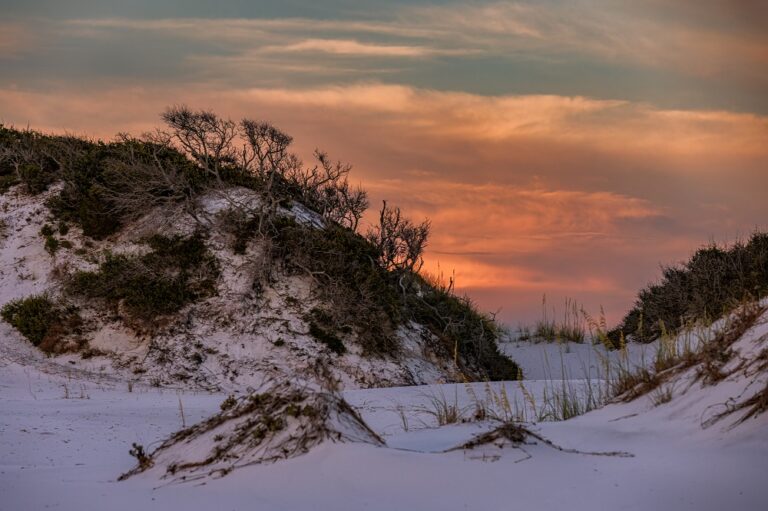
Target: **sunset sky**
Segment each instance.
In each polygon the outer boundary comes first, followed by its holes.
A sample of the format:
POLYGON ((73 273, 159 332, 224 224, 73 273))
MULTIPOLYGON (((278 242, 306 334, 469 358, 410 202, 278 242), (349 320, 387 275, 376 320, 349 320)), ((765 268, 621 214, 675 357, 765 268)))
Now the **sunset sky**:
POLYGON ((595 313, 602 304, 613 321, 629 307, 638 289, 659 275, 658 264, 682 260, 703 242, 732 240, 768 225, 768 1, 702 0, 488 2, 333 0, 290 0, 267 2, 246 0, 0 1, 0 123, 107 138, 124 131, 138 134, 160 124, 158 115, 168 105, 181 103, 231 116, 269 120, 295 137, 295 150, 307 160, 316 146, 355 166, 351 178, 369 190, 374 210, 385 198, 415 219, 430 218, 434 229, 425 262, 428 269, 456 273, 458 288, 512 325, 534 321, 540 315, 542 293, 554 305, 571 296, 595 313))

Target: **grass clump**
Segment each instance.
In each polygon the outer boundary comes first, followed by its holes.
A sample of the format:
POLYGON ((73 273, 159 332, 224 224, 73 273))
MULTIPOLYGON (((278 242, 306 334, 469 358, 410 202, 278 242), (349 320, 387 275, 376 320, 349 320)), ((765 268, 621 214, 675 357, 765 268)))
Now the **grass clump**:
POLYGON ((665 329, 676 331, 691 321, 703 321, 708 323, 730 311, 746 300, 758 299, 768 294, 768 233, 755 232, 746 243, 738 242, 728 247, 722 247, 714 244, 700 249, 685 264, 663 268, 661 281, 642 290, 639 294, 634 306, 618 326, 608 334, 615 346, 622 334, 638 342, 649 343, 661 337, 665 329))
POLYGON ((152 250, 144 255, 134 256, 108 254, 98 270, 93 272, 80 271, 74 274, 68 286, 69 293, 93 299, 102 299, 116 306, 120 303, 132 318, 147 321, 162 315, 174 313, 187 304, 215 294, 216 279, 219 272, 216 260, 209 252, 202 238, 197 235, 185 238, 180 236, 168 237, 156 235, 145 241, 152 250))
POLYGON ((558 320, 554 306, 549 310, 545 294, 542 300, 542 319, 537 321, 534 328, 520 328, 519 340, 528 340, 550 342, 568 342, 583 343, 587 336, 587 328, 588 316, 575 300, 566 298, 562 320, 558 320))
POLYGON ((668 382, 685 371, 695 367, 695 379, 705 385, 714 385, 724 380, 739 368, 726 370, 727 364, 736 356, 732 347, 743 335, 755 325, 767 309, 756 302, 747 302, 742 304, 724 319, 723 325, 712 331, 701 329, 695 345, 691 345, 687 336, 683 339, 665 332, 661 338, 653 361, 649 364, 631 368, 629 364, 617 366, 618 374, 611 382, 613 396, 624 401, 630 401, 644 395, 650 395, 652 402, 657 406, 668 402, 672 399, 674 387, 668 382))

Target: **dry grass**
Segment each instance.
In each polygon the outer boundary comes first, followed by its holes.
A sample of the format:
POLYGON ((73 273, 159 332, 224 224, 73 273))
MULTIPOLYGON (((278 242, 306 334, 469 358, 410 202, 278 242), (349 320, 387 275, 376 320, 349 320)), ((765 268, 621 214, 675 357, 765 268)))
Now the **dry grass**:
POLYGON ((569 298, 565 299, 562 317, 559 317, 555 306, 549 307, 545 294, 542 299, 542 318, 537 322, 532 330, 526 327, 520 329, 519 339, 549 342, 571 342, 582 343, 587 339, 587 326, 586 315, 583 309, 576 301, 569 298))
POLYGON ((448 399, 441 388, 437 391, 424 394, 427 400, 427 404, 416 408, 417 412, 428 415, 434 418, 438 426, 443 426, 445 425, 468 421, 467 413, 469 409, 466 407, 460 407, 458 403, 458 387, 455 385, 453 400, 448 399))

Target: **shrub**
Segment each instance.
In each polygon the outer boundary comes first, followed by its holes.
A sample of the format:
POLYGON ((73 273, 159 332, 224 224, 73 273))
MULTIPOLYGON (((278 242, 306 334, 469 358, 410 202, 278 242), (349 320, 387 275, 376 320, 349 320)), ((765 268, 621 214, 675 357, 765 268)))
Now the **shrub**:
POLYGON ((390 281, 390 275, 376 263, 377 251, 363 237, 349 229, 333 224, 324 229, 318 229, 301 225, 291 219, 277 219, 272 227, 273 257, 290 272, 308 274, 321 284, 315 288, 323 302, 328 305, 321 325, 328 331, 353 330, 365 353, 379 355, 394 354, 399 347, 393 331, 399 320, 399 309, 397 291, 390 281))
POLYGON ((370 229, 366 235, 367 240, 377 249, 379 263, 386 269, 396 271, 418 272, 422 265, 422 256, 429 235, 430 223, 426 220, 417 225, 408 219, 403 217, 399 208, 392 208, 384 201, 379 217, 379 224, 370 229))
POLYGON ((35 346, 40 345, 54 326, 62 320, 62 314, 58 306, 46 295, 36 295, 21 299, 15 300, 5 304, 0 312, 1 317, 16 329, 35 346))
POLYGON ((147 321, 161 315, 174 313, 187 304, 215 294, 215 280, 218 275, 218 266, 214 257, 210 254, 201 237, 196 235, 188 238, 178 237, 165 237, 156 235, 145 241, 153 250, 141 256, 132 256, 108 254, 97 272, 80 271, 73 275, 68 285, 68 292, 90 298, 103 299, 115 305, 122 303, 133 318, 147 321))
POLYGON ((333 224, 321 230, 299 224, 291 219, 279 219, 272 225, 273 257, 288 270, 309 275, 322 284, 315 288, 326 308, 313 311, 308 323, 315 324, 313 335, 320 340, 336 333, 353 331, 366 354, 384 355, 397 353, 399 345, 395 332, 397 326, 413 321, 423 325, 441 342, 439 348, 444 356, 456 355, 467 374, 495 380, 517 378, 518 366, 499 352, 496 343, 500 332, 493 319, 478 312, 469 299, 455 296, 450 288, 440 286, 409 270, 389 271, 380 264, 380 251, 362 236, 349 229, 333 224))
POLYGON ((46 237, 50 236, 54 234, 54 230, 52 226, 50 224, 46 224, 41 228, 40 232, 40 236, 46 237))
POLYGON ((61 193, 49 201, 49 209, 63 222, 71 222, 81 226, 85 235, 98 239, 103 238, 117 231, 126 220, 144 214, 150 207, 182 201, 191 197, 204 183, 202 173, 195 164, 173 148, 151 139, 145 140, 122 136, 114 142, 108 143, 69 138, 60 140, 62 158, 66 163, 61 173, 64 186, 61 193))
POLYGON ((640 291, 634 306, 615 329, 607 335, 616 345, 622 334, 640 342, 647 343, 659 338, 665 330, 675 331, 687 323, 699 321, 709 322, 727 312, 743 301, 760 298, 768 293, 768 233, 754 233, 747 243, 736 243, 728 248, 712 245, 699 249, 685 264, 663 268, 661 281, 640 291))
POLYGON ((25 185, 28 192, 34 195, 38 194, 46 190, 50 184, 54 181, 55 177, 53 163, 32 164, 34 163, 19 164, 17 171, 19 181, 25 185))
POLYGON ((22 183, 29 194, 38 194, 46 190, 50 184, 54 181, 59 170, 59 165, 54 157, 56 138, 52 137, 30 130, 23 131, 6 128, 0 125, 0 173, 3 191, 17 183, 22 183))
POLYGON ((118 215, 111 213, 112 205, 104 194, 106 161, 110 156, 109 145, 102 143, 92 143, 84 142, 69 153, 67 164, 63 173, 64 186, 60 194, 49 200, 48 207, 55 216, 61 220, 79 225, 85 235, 97 239, 101 239, 117 231, 122 222, 118 215))
POLYGON ((324 344, 334 353, 338 355, 342 355, 347 351, 342 340, 334 334, 328 331, 317 323, 313 321, 310 321, 309 326, 309 331, 310 335, 320 342, 324 344))
POLYGON ((18 178, 13 174, 0 174, 0 194, 4 193, 14 186, 18 184, 19 182, 18 178))
POLYGON ((420 275, 410 273, 410 277, 415 283, 413 290, 405 295, 405 302, 402 314, 406 318, 426 326, 441 342, 445 353, 453 354, 459 363, 463 360, 465 372, 478 374, 490 380, 512 380, 518 378, 519 368, 516 363, 499 352, 497 342, 501 331, 492 318, 479 312, 469 298, 457 296, 453 293, 452 288, 441 285, 437 282, 430 282, 420 275))
POLYGON ((44 246, 46 251, 51 255, 55 255, 55 254, 59 248, 59 240, 52 236, 53 235, 49 235, 45 237, 45 244, 44 246))

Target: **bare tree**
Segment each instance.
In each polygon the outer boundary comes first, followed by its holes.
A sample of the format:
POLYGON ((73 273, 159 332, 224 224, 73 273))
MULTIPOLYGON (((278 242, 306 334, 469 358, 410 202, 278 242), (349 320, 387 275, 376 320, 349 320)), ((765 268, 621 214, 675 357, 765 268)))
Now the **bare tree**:
POLYGON ((234 143, 238 135, 237 124, 231 120, 218 117, 215 113, 206 110, 194 111, 185 106, 175 106, 168 109, 162 114, 162 118, 170 128, 170 132, 164 133, 168 138, 178 144, 182 150, 201 166, 209 174, 216 179, 217 184, 222 184, 222 170, 225 165, 240 162, 241 166, 247 165, 243 160, 243 154, 236 151, 234 143))
POLYGON ((349 185, 348 176, 352 166, 339 161, 333 163, 325 152, 316 150, 314 154, 319 164, 309 168, 294 166, 286 176, 288 182, 294 185, 301 193, 301 199, 306 205, 315 209, 325 218, 356 231, 362 215, 369 205, 366 192, 359 187, 354 188, 349 185))
POLYGON ((249 165, 251 173, 255 174, 264 179, 270 179, 275 172, 284 172, 284 164, 290 156, 287 149, 294 139, 267 122, 259 122, 248 119, 243 119, 240 124, 244 138, 247 142, 252 156, 241 158, 249 163, 253 162, 254 166, 249 165))
MULTIPOLYGON (((230 169, 258 179, 263 202, 259 215, 258 230, 263 232, 265 222, 274 217, 280 204, 289 199, 297 199, 327 219, 355 231, 368 204, 367 193, 359 187, 351 187, 347 177, 352 166, 339 162, 332 162, 324 152, 316 151, 317 165, 305 167, 299 158, 288 150, 294 139, 270 123, 244 118, 239 123, 219 117, 207 110, 193 111, 183 105, 167 109, 162 117, 171 130, 157 132, 153 141, 159 144, 176 146, 198 164, 221 185, 224 179, 221 171, 230 169)), ((161 173, 158 177, 165 179, 167 175, 161 173)))
POLYGON ((380 213, 379 224, 368 231, 366 238, 378 249, 380 256, 380 263, 386 270, 403 272, 405 271, 418 272, 423 264, 422 254, 428 239, 430 228, 430 223, 427 219, 418 225, 401 215, 399 207, 390 208, 384 200, 380 213))

